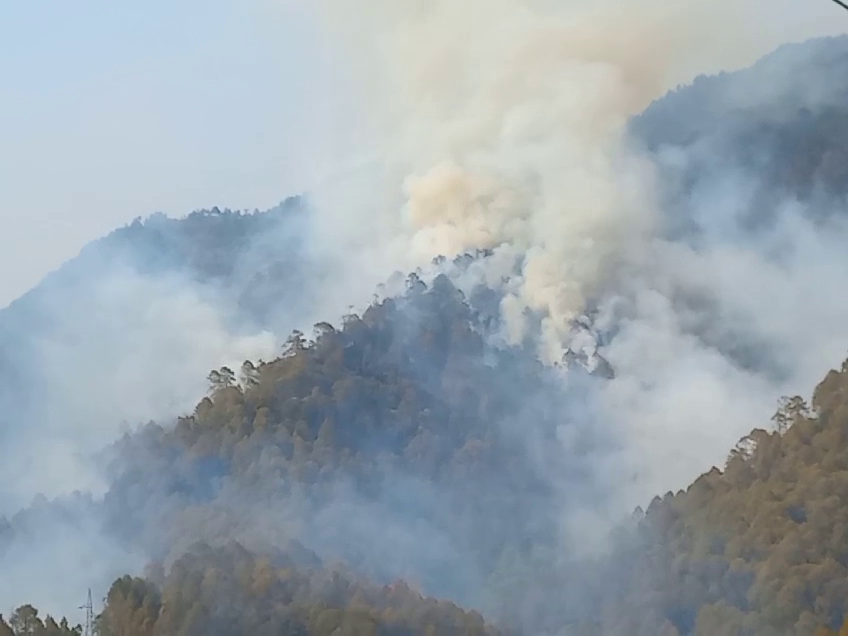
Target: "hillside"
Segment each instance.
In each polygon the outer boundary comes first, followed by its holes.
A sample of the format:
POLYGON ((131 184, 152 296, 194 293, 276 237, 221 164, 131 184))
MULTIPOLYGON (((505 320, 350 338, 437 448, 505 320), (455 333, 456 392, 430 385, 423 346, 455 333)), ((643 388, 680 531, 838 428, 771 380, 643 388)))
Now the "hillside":
POLYGON ((682 634, 811 634, 822 625, 837 630, 848 612, 848 540, 844 501, 848 484, 848 361, 839 371, 831 371, 817 387, 809 407, 800 397, 785 400, 770 426, 755 429, 731 451, 724 471, 711 470, 683 492, 654 499, 639 526, 642 542, 624 595, 610 607, 640 608, 638 613, 627 616, 628 633, 656 633, 665 618, 682 634), (651 572, 651 586, 639 573, 651 572))
MULTIPOLYGON (((419 620, 446 634, 484 633, 482 619, 443 604, 415 609, 421 597, 406 588, 357 587, 352 581, 363 575, 386 584, 401 578, 477 605, 488 596, 488 615, 507 610, 500 620, 525 634, 560 633, 563 625, 580 634, 809 634, 821 627, 838 628, 848 611, 848 537, 842 504, 848 471, 848 363, 822 380, 808 406, 801 398, 786 400, 770 425, 755 429, 733 449, 723 470, 714 469, 679 494, 656 498, 636 522, 620 529, 611 558, 600 560, 556 553, 554 502, 560 501, 525 453, 530 437, 545 429, 543 407, 533 430, 509 429, 517 404, 502 385, 489 385, 485 369, 466 366, 481 342, 468 327, 467 307, 444 280, 406 300, 419 312, 433 311, 424 332, 400 328, 395 300, 373 308, 361 318, 351 316, 339 332, 324 325, 315 342, 307 343, 295 333, 284 356, 254 369, 246 365, 239 385, 225 370, 213 375, 212 395, 172 429, 151 426, 119 443, 122 461, 105 504, 121 537, 146 543, 167 568, 146 582, 123 579, 114 585, 102 620, 148 624, 140 633, 208 634, 209 619, 234 621, 231 633, 252 633, 262 622, 277 630, 293 621, 309 634, 331 633, 340 624, 358 635, 358 620, 385 634, 428 633, 419 620), (426 377, 408 378, 404 357, 429 357, 426 377), (324 561, 346 563, 331 588, 321 573, 324 561), (161 614, 162 599, 171 597, 172 614, 161 614), (229 598, 233 604, 218 607, 214 598, 229 598)), ((528 361, 520 374, 534 387, 544 382, 545 370, 528 361)), ((574 466, 574 489, 580 485, 580 466, 574 466)))
POLYGON ((802 204, 802 212, 818 223, 843 214, 841 202, 848 192, 848 130, 843 126, 848 109, 848 35, 783 46, 749 68, 737 72, 697 77, 692 84, 669 93, 632 120, 630 127, 634 139, 657 158, 666 201, 664 209, 673 210, 676 217, 667 219, 676 233, 695 234, 716 223, 717 208, 729 207, 728 218, 721 212, 722 229, 758 234, 771 230, 778 223, 786 201, 802 204))
MULTIPOLYGON (((241 369, 239 384, 226 369, 212 375, 212 395, 172 428, 153 426, 118 443, 119 463, 104 504, 121 537, 130 531, 152 553, 167 562, 198 538, 215 542, 236 538, 254 549, 273 550, 294 538, 327 560, 345 562, 362 574, 386 583, 402 577, 429 593, 492 609, 505 600, 496 580, 556 549, 557 521, 553 505, 580 507, 586 498, 603 497, 606 492, 577 489, 584 459, 575 452, 558 488, 549 479, 562 457, 555 455, 558 414, 570 400, 557 389, 557 371, 542 367, 530 351, 489 349, 477 328, 477 316, 444 275, 428 288, 414 280, 406 296, 376 304, 360 317, 349 316, 340 330, 320 324, 313 343, 294 333, 281 359, 241 369)), ((591 430, 576 422, 572 432, 587 454, 603 451, 602 430, 591 430)))
POLYGON ((236 288, 244 284, 262 268, 278 263, 292 266, 300 243, 294 238, 308 229, 304 204, 300 198, 290 198, 271 210, 247 212, 215 209, 195 211, 180 219, 174 219, 157 212, 146 219, 135 219, 132 223, 86 245, 78 256, 47 276, 39 285, 4 309, 2 315, 7 320, 42 317, 51 294, 67 294, 63 301, 85 286, 94 286, 94 278, 106 276, 110 267, 127 266, 141 274, 161 274, 179 275, 198 282, 214 282, 222 288, 236 288))
MULTIPOLYGON (((702 79, 661 99, 631 123, 632 141, 648 153, 659 176, 660 229, 638 248, 662 255, 643 268, 618 272, 595 289, 582 314, 547 332, 573 336, 560 364, 542 364, 537 336, 552 322, 543 298, 521 314, 525 337, 510 339, 505 318, 522 260, 493 248, 440 259, 416 273, 393 273, 364 311, 314 325, 311 333, 291 330, 324 312, 332 284, 309 244, 312 217, 298 199, 266 213, 198 212, 178 221, 154 215, 96 242, 31 293, 0 312, 0 441, 6 442, 0 489, 0 596, 42 591, 50 610, 89 585, 107 599, 98 620, 101 636, 290 634, 467 635, 797 636, 841 630, 848 611, 848 362, 819 381, 809 400, 785 397, 770 423, 766 412, 784 390, 805 394, 848 346, 848 310, 837 291, 848 272, 843 227, 848 109, 848 37, 783 48, 746 71, 702 79), (676 490, 702 471, 695 483, 634 510, 648 486, 676 490), (721 462, 711 449, 747 433, 721 462)), ((64 636, 80 630, 23 606, 0 622, 0 633, 64 636)))
POLYGON ((178 561, 158 586, 144 580, 125 577, 115 583, 109 591, 106 609, 98 618, 98 632, 104 636, 133 633, 227 636, 234 634, 321 636, 334 634, 340 636, 401 636, 447 634, 470 636, 495 636, 499 633, 476 612, 465 612, 448 602, 425 599, 402 583, 382 587, 359 582, 343 571, 323 571, 317 568, 297 568, 291 558, 258 559, 237 545, 217 550, 200 546, 178 561))
MULTIPOLYGON (((411 276, 405 296, 380 302, 360 316, 349 315, 340 329, 318 324, 312 341, 295 331, 280 358, 266 363, 246 363, 237 374, 225 368, 210 373, 210 394, 191 415, 165 427, 153 423, 119 441, 111 452, 110 488, 98 510, 70 505, 64 517, 102 515, 111 537, 128 550, 140 550, 171 572, 199 541, 221 550, 235 542, 275 563, 297 545, 309 555, 306 565, 342 563, 357 575, 385 585, 402 578, 428 594, 482 608, 506 621, 539 590, 530 573, 558 553, 558 517, 567 507, 590 508, 610 493, 581 479, 589 474, 584 455, 606 452, 602 433, 575 422, 570 434, 581 448, 563 468, 557 442, 560 412, 577 397, 560 392, 561 370, 542 367, 531 349, 493 349, 484 342, 481 317, 444 275, 427 285, 411 276), (550 478, 555 471, 563 481, 556 486, 550 478)), ((7 550, 23 535, 38 534, 43 511, 36 507, 16 515, 6 527, 7 550)), ((481 633, 475 618, 468 629, 437 628, 437 633, 481 633)), ((324 597, 319 587, 304 598, 312 604, 324 597)), ((184 633, 210 633, 194 626, 184 633)), ((585 382, 601 381, 584 372, 585 382)), ((272 620, 288 620, 286 611, 272 620)))
MULTIPOLYGON (((276 208, 263 212, 246 213, 215 209, 194 212, 182 219, 172 219, 158 213, 145 220, 136 219, 133 223, 87 245, 80 254, 46 277, 39 285, 0 311, 3 338, 0 342, 8 353, 0 359, 10 366, 32 355, 40 341, 71 334, 82 329, 83 316, 91 320, 97 317, 93 310, 110 317, 120 300, 107 297, 104 289, 118 280, 136 282, 133 278, 191 283, 215 301, 227 304, 233 325, 265 326, 277 303, 291 302, 285 274, 292 277, 305 260, 296 237, 307 230, 305 209, 299 199, 290 199, 276 208), (264 289, 273 276, 278 286, 264 289)), ((139 298, 135 311, 141 311, 143 299, 139 298)))
MULTIPOLYGON (((46 455, 61 463, 64 457, 85 455, 87 446, 104 443, 103 430, 117 432, 122 420, 130 422, 171 415, 187 410, 202 392, 204 371, 216 362, 273 350, 272 329, 290 330, 303 316, 288 308, 296 306, 308 311, 307 291, 292 283, 308 260, 300 251, 297 237, 308 230, 301 202, 293 199, 270 211, 250 214, 218 210, 194 212, 183 219, 169 219, 161 215, 137 221, 85 247, 79 256, 45 278, 41 284, 0 311, 0 439, 12 453, 0 473, 20 474, 46 455), (161 357, 168 355, 180 358, 168 372, 154 371, 161 357), (101 396, 96 400, 89 397, 95 387, 101 396)), ((35 476, 31 485, 7 482, 0 490, 0 510, 10 512, 27 503, 37 492, 52 496, 92 487, 88 477, 71 484, 35 476)), ((76 475, 88 472, 81 466, 76 475)))

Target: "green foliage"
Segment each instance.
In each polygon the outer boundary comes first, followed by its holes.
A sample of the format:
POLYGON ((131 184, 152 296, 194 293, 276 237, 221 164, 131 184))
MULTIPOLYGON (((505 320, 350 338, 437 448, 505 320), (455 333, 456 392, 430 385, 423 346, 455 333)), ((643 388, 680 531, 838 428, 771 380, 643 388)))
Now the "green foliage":
MULTIPOLYGON (((123 469, 109 494, 121 516, 142 528, 158 506, 147 506, 148 488, 160 486, 170 505, 156 524, 172 523, 198 545, 181 544, 165 559, 174 565, 145 579, 124 577, 114 582, 97 625, 101 636, 285 634, 381 635, 497 633, 479 614, 422 595, 403 582, 382 586, 367 582, 361 568, 329 567, 301 545, 271 541, 266 550, 225 541, 231 531, 221 489, 236 497, 272 497, 306 487, 314 506, 331 500, 339 483, 350 485, 350 496, 377 499, 385 486, 385 474, 418 478, 442 497, 427 519, 452 539, 503 604, 487 613, 502 629, 537 634, 571 634, 799 636, 848 633, 848 363, 827 374, 808 403, 797 396, 781 400, 770 430, 756 428, 732 449, 725 466, 701 476, 684 492, 658 497, 619 532, 612 560, 564 565, 551 557, 557 526, 527 529, 527 521, 556 501, 545 480, 518 450, 530 432, 512 425, 529 415, 509 386, 542 387, 550 379, 543 367, 519 350, 498 351, 493 364, 483 364, 484 346, 472 311, 449 282, 440 279, 428 290, 412 280, 409 298, 381 302, 360 316, 347 316, 342 329, 319 324, 312 341, 295 331, 277 360, 212 372, 209 396, 171 428, 154 425, 122 442, 123 469), (226 484, 217 491, 209 485, 217 479, 226 484)), ((0 628, 0 634, 78 634, 23 605, 0 628)), ((531 411, 542 448, 555 437, 557 408, 531 411)), ((310 529, 309 509, 298 521, 310 529)))
POLYGON ((493 636, 498 633, 475 612, 465 612, 452 604, 425 598, 403 583, 380 587, 361 582, 345 571, 297 567, 292 559, 279 555, 273 560, 257 557, 236 544, 215 550, 201 544, 175 563, 159 589, 142 580, 125 577, 115 582, 109 593, 106 607, 99 620, 100 636, 144 636, 180 634, 186 636, 280 634, 310 636, 407 636, 423 634, 439 634, 463 636, 493 636))
MULTIPOLYGON (((348 315, 341 329, 319 323, 311 340, 297 331, 285 343, 278 360, 243 364, 238 375, 225 367, 209 374, 210 395, 172 428, 153 425, 139 435, 128 436, 120 446, 121 470, 107 498, 120 522, 136 527, 177 525, 179 535, 217 544, 234 536, 231 510, 249 501, 272 502, 279 509, 304 491, 309 498, 295 514, 306 531, 288 538, 280 529, 280 539, 303 539, 327 529, 319 513, 348 498, 395 517, 368 520, 375 529, 411 519, 450 543, 463 558, 459 565, 444 554, 438 563, 416 554, 405 556, 418 583, 431 593, 450 594, 464 604, 486 579, 505 581, 518 566, 556 543, 555 495, 542 462, 560 460, 562 456, 529 456, 528 446, 557 449, 556 433, 565 401, 556 372, 541 365, 532 350, 486 351, 475 313, 455 287, 443 276, 428 288, 414 279, 407 297, 377 303, 360 316, 348 315), (150 518, 149 510, 173 511, 161 520, 150 518), (462 576, 475 577, 473 589, 464 590, 462 576), (443 580, 450 580, 453 588, 445 592, 443 580), (150 505, 156 496, 166 503, 150 505)), ((346 539, 347 551, 338 558, 360 562, 362 571, 381 579, 399 576, 392 563, 376 563, 355 540, 346 539)), ((590 449, 602 431, 580 431, 575 437, 590 449)), ((164 559, 177 557, 190 541, 186 538, 164 559)), ((379 544, 377 536, 364 539, 379 544)))
POLYGON ((31 605, 23 605, 16 609, 9 618, 8 623, 0 614, 0 636, 80 636, 82 632, 82 626, 70 627, 67 620, 63 618, 58 624, 55 619, 48 615, 42 620, 37 609, 31 605))
POLYGON ((619 614, 621 607, 636 604, 646 619, 634 633, 655 633, 666 619, 682 634, 807 635, 819 628, 839 629, 848 611, 848 449, 848 370, 832 371, 814 392, 812 412, 799 397, 783 399, 774 420, 778 424, 774 432, 755 430, 734 449, 723 472, 715 470, 699 478, 686 492, 653 501, 639 530, 645 542, 635 556, 636 572, 651 572, 652 589, 646 591, 642 579, 632 579, 621 596, 609 602, 610 617, 619 614))
MULTIPOLYGON (((340 478, 353 483, 358 497, 380 491, 383 468, 392 466, 424 480, 449 503, 450 516, 434 520, 462 549, 463 558, 474 562, 504 603, 490 612, 503 625, 526 628, 527 601, 534 604, 532 633, 578 633, 583 634, 808 635, 820 627, 838 629, 848 611, 848 418, 848 365, 827 375, 809 405, 798 396, 781 400, 772 430, 755 429, 730 452, 726 466, 703 475, 684 492, 659 497, 622 532, 614 559, 574 577, 578 563, 564 568, 547 555, 556 540, 555 526, 528 533, 524 522, 553 501, 545 483, 516 449, 521 436, 505 434, 504 422, 523 414, 505 386, 545 385, 545 370, 512 350, 496 374, 480 361, 484 347, 471 313, 451 285, 442 280, 428 290, 415 285, 411 296, 418 322, 412 327, 394 299, 374 306, 361 317, 348 315, 342 330, 320 325, 312 342, 296 331, 276 361, 244 365, 239 384, 229 371, 190 417, 182 418, 173 429, 151 428, 143 437, 128 439, 128 458, 144 449, 127 474, 144 483, 176 472, 185 483, 191 474, 181 461, 222 461, 229 481, 249 494, 303 483, 317 502, 329 498, 340 478), (503 381, 504 368, 516 374, 503 381)), ((363 614, 348 614, 350 601, 327 603, 323 587, 307 586, 308 610, 291 601, 281 605, 261 595, 241 597, 223 572, 236 573, 237 566, 213 567, 220 554, 193 555, 192 568, 172 572, 162 588, 162 599, 179 597, 173 586, 190 594, 182 612, 154 619, 174 633, 207 624, 215 615, 214 595, 220 589, 246 607, 258 602, 257 617, 302 633, 384 630, 387 608, 370 596, 363 614)), ((132 624, 149 624, 161 600, 149 590, 119 614, 132 624)), ((188 527, 188 514, 198 514, 202 530, 216 514, 214 506, 198 503, 179 520, 188 527)), ((534 431, 554 431, 559 420, 540 408, 534 431)), ((280 590, 280 574, 267 574, 265 589, 280 590)), ((246 554, 237 558, 256 567, 259 557, 246 554)), ((127 515, 139 507, 126 492, 127 515)), ((238 622, 248 630, 260 630, 263 623, 238 622)), ((109 603, 112 608, 125 607, 122 595, 109 603)))

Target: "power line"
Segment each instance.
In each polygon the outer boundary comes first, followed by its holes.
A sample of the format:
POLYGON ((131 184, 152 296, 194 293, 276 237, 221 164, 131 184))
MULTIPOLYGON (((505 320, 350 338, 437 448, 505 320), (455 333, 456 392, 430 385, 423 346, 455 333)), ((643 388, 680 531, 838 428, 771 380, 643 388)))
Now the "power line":
POLYGON ((841 0, 832 0, 832 1, 840 6, 845 9, 848 10, 848 4, 847 4, 841 0))

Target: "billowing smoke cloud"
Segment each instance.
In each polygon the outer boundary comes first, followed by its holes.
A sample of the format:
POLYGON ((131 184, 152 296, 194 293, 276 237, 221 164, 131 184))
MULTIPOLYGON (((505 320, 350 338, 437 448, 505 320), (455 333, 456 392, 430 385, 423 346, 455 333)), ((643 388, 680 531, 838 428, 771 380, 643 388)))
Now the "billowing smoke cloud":
MULTIPOLYGON (((378 149, 379 168, 364 169, 317 194, 318 208, 339 233, 323 238, 336 247, 339 240, 361 258, 360 267, 350 266, 351 290, 375 284, 383 271, 412 269, 441 254, 450 257, 474 249, 492 250, 479 282, 501 289, 505 342, 518 343, 532 336, 544 361, 558 364, 571 349, 580 348, 573 321, 590 312, 597 328, 611 335, 602 350, 617 376, 600 389, 608 417, 618 421, 625 450, 617 460, 630 468, 631 481, 621 484, 622 510, 658 492, 683 486, 713 464, 721 465, 728 448, 754 425, 765 425, 780 393, 810 391, 813 382, 841 356, 848 341, 836 326, 845 314, 841 302, 813 289, 813 263, 844 262, 832 248, 835 228, 820 230, 788 200, 769 202, 783 220, 764 235, 745 235, 742 209, 763 172, 747 169, 712 147, 721 174, 674 201, 663 190, 684 173, 668 166, 710 154, 710 148, 672 147, 651 155, 629 133, 628 120, 691 71, 739 66, 784 40, 821 33, 833 7, 764 7, 753 2, 631 3, 534 2, 529 0, 343 3, 330 0, 317 4, 329 33, 358 79, 373 118, 364 124, 378 149), (673 232, 684 218, 700 225, 700 242, 673 232)), ((718 99, 722 113, 779 103, 792 105, 793 70, 807 64, 809 52, 786 55, 760 78, 739 81, 718 99)), ((808 79, 801 88, 807 106, 824 104, 826 83, 808 79)))
POLYGON ((601 23, 594 12, 535 11, 524 2, 406 3, 371 3, 355 15, 345 15, 336 4, 326 9, 343 24, 368 24, 350 35, 364 64, 377 62, 373 73, 365 73, 364 85, 372 88, 380 161, 388 166, 375 182, 353 178, 323 209, 331 209, 344 198, 344 233, 369 243, 368 261, 392 259, 391 269, 407 270, 440 255, 451 257, 468 250, 483 248, 499 251, 499 262, 522 259, 520 278, 510 280, 513 289, 507 301, 511 339, 521 338, 523 309, 545 311, 548 357, 556 358, 570 319, 582 311, 592 291, 625 256, 622 248, 650 229, 652 218, 650 167, 622 146, 627 118, 646 105, 662 84, 658 52, 638 44, 657 40, 616 28, 617 21, 601 23))
POLYGON ((50 497, 77 491, 100 491, 90 455, 122 430, 152 419, 164 419, 190 410, 206 390, 208 370, 226 365, 236 368, 246 359, 256 359, 274 354, 276 340, 269 332, 240 336, 226 326, 220 308, 202 297, 195 286, 179 277, 146 277, 112 263, 106 276, 95 281, 91 287, 75 288, 76 298, 66 303, 55 297, 50 298, 62 319, 36 344, 42 371, 38 387, 31 387, 45 401, 32 426, 17 433, 4 448, 3 483, 14 489, 16 497, 11 503, 14 511, 38 493, 50 497))

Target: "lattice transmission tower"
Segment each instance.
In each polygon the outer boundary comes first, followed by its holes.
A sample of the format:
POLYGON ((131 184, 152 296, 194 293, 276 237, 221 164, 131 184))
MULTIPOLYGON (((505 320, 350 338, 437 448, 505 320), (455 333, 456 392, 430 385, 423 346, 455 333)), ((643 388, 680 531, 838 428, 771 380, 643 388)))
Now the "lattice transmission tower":
POLYGON ((87 601, 85 605, 80 607, 80 609, 84 609, 86 613, 84 627, 83 636, 94 636, 94 613, 91 590, 89 587, 88 592, 87 601))

